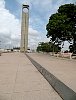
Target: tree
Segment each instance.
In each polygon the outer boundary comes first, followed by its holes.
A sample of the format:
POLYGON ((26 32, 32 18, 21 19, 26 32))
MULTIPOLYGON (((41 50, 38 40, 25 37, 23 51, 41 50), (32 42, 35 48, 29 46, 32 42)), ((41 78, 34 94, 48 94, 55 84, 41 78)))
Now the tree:
POLYGON ((39 51, 46 52, 59 52, 61 49, 59 46, 54 44, 50 42, 48 43, 47 41, 46 43, 43 42, 39 43, 39 44, 37 48, 38 53, 39 51))
POLYGON ((50 37, 51 42, 56 43, 59 45, 63 42, 66 41, 70 42, 73 41, 73 46, 74 50, 73 53, 76 49, 76 5, 74 4, 66 4, 61 6, 60 6, 57 13, 53 14, 50 16, 48 24, 46 26, 47 33, 47 37, 50 37))
POLYGON ((73 45, 70 45, 69 47, 69 51, 72 53, 74 50, 73 45))
POLYGON ((13 47, 13 49, 20 50, 20 47, 13 47))
POLYGON ((37 48, 37 51, 50 52, 50 47, 49 43, 46 43, 43 42, 39 43, 39 44, 37 48))

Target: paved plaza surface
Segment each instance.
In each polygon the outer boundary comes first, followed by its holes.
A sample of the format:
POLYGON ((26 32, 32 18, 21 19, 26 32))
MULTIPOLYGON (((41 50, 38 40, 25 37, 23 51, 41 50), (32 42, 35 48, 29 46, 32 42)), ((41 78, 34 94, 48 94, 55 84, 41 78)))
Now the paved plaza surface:
POLYGON ((55 76, 66 85, 71 88, 75 93, 76 91, 76 60, 72 60, 68 59, 64 58, 66 59, 62 58, 54 57, 47 54, 35 53, 29 53, 28 55, 36 61, 46 69, 52 74, 55 76))
MULTIPOLYGON (((55 91, 44 78, 37 70, 34 66, 29 60, 23 53, 5 53, 4 55, 3 53, 1 57, 0 55, 0 100, 63 100, 60 97, 55 91)), ((42 55, 31 54, 30 56, 33 56, 34 58, 35 59, 35 57, 39 59, 37 59, 36 60, 38 60, 39 63, 40 61, 40 59, 44 58, 41 62, 42 62, 41 64, 46 65, 44 64, 43 63, 44 61, 46 64, 47 66, 47 64, 43 55, 43 58, 42 55)), ((52 68, 51 68, 52 70, 54 69, 52 68)), ((73 74, 75 73, 70 73, 73 74)), ((50 61, 49 59, 48 61, 50 61)), ((73 67, 75 67, 74 65, 73 67)))

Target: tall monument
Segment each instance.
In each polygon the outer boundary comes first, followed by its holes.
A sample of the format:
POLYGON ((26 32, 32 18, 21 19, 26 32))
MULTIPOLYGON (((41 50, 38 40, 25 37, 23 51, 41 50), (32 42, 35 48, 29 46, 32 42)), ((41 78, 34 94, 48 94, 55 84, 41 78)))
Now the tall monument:
POLYGON ((28 31, 29 17, 29 5, 27 5, 23 4, 22 7, 22 17, 21 30, 21 44, 20 51, 22 52, 26 52, 28 48, 28 31))

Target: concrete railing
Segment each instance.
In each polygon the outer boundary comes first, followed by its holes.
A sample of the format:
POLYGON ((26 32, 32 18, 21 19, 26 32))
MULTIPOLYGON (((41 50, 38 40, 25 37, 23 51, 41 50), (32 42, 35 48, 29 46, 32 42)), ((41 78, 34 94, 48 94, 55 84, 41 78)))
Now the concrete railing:
POLYGON ((72 59, 72 53, 60 53, 54 54, 56 53, 50 53, 50 55, 57 57, 69 58, 72 59))

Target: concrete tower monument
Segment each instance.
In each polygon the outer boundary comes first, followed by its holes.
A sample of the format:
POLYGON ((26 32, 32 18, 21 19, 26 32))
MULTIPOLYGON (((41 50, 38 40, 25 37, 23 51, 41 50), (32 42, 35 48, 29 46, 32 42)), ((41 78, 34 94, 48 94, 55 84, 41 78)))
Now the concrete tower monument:
POLYGON ((29 16, 29 5, 27 5, 23 4, 22 7, 22 17, 21 30, 21 44, 20 51, 22 52, 26 52, 28 48, 28 30, 29 16))

